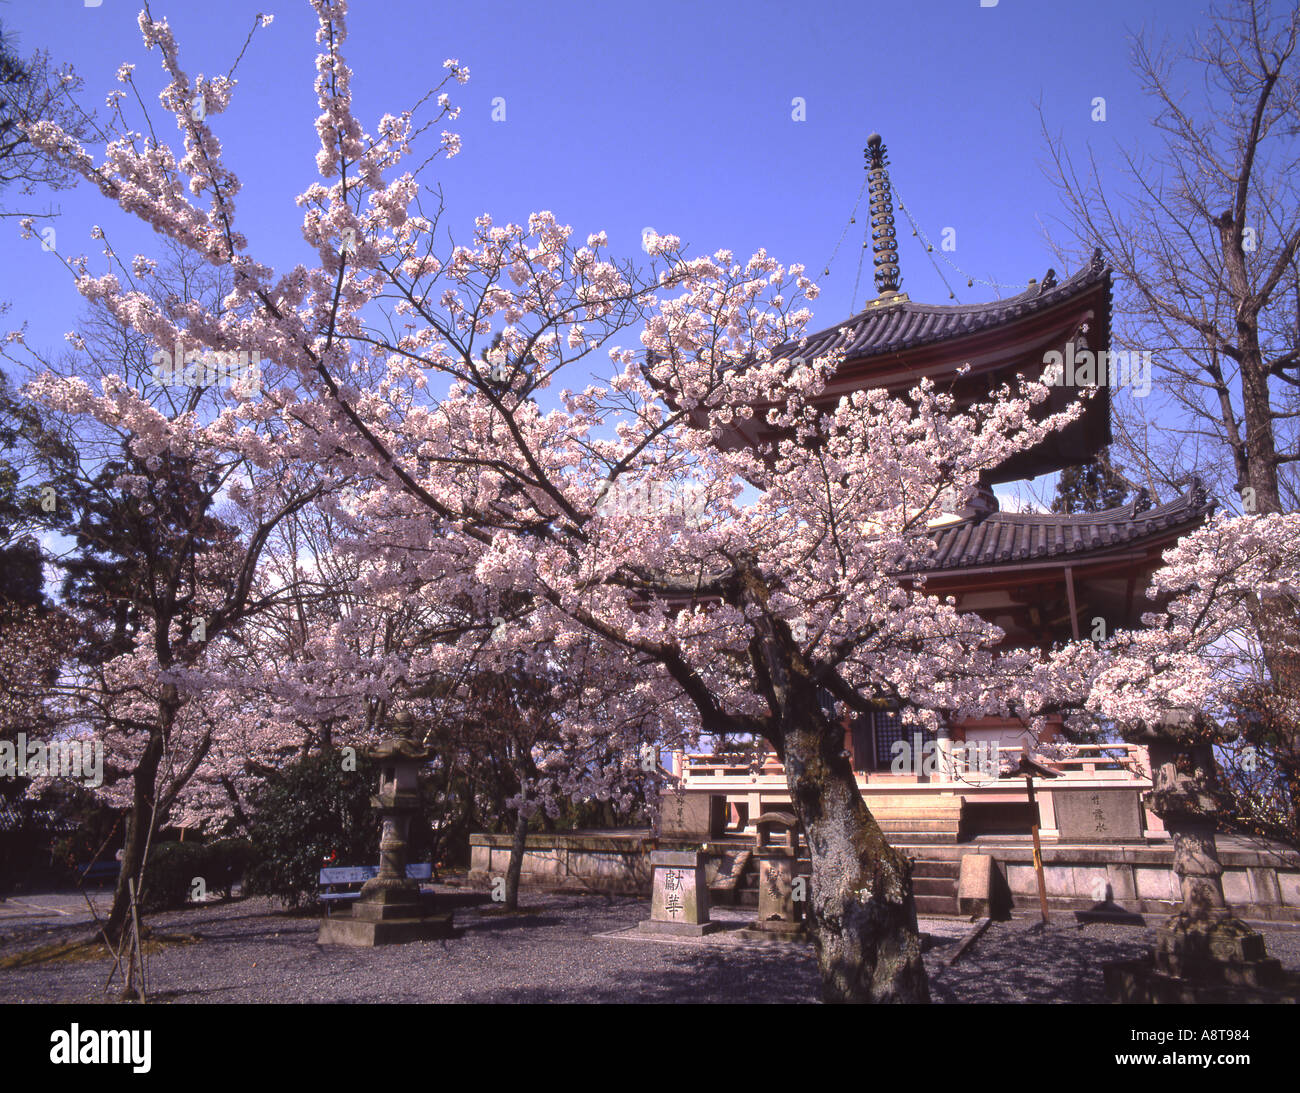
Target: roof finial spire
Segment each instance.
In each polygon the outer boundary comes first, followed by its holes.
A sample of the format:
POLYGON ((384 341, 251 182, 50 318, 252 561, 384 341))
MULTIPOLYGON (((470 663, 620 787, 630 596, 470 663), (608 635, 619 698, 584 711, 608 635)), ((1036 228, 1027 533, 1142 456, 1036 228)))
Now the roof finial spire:
POLYGON ((868 173, 871 207, 871 222, 876 286, 880 294, 897 292, 901 283, 892 202, 892 195, 887 166, 887 153, 879 133, 872 133, 868 138, 868 147, 864 151, 868 173))

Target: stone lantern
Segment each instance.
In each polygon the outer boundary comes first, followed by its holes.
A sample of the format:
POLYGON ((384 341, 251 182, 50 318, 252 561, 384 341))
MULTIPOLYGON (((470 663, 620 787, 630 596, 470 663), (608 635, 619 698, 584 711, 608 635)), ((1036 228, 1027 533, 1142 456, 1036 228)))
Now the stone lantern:
POLYGON ((379 786, 370 803, 380 812, 382 824, 379 873, 362 886, 360 899, 353 910, 354 917, 393 918, 399 910, 417 913, 420 895, 418 882, 406 876, 406 852, 411 817, 418 808, 418 772, 430 757, 428 751, 405 735, 387 738, 369 751, 370 757, 379 763, 379 786))
POLYGON ((807 878, 799 876, 799 821, 793 813, 769 812, 757 818, 753 859, 759 863, 759 905, 757 918, 753 924, 740 932, 741 936, 799 941, 808 939, 808 931, 804 919, 807 878), (786 846, 774 845, 771 838, 774 830, 785 831, 786 846))
POLYGON ((366 752, 379 766, 378 788, 370 803, 381 815, 380 861, 377 874, 364 882, 350 917, 336 916, 323 920, 318 940, 322 944, 341 944, 368 946, 444 937, 451 933, 452 914, 422 914, 419 882, 407 875, 407 841, 411 818, 419 808, 418 774, 432 754, 412 738, 409 715, 402 713, 397 716, 397 731, 366 752))

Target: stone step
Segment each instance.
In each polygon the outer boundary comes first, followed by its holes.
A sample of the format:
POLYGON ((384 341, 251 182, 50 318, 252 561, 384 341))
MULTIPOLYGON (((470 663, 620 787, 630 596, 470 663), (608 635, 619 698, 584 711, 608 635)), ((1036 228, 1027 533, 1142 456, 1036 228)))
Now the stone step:
MULTIPOLYGON (((957 895, 960 869, 959 860, 913 859, 913 889, 917 912, 922 915, 956 916, 960 913, 957 895)), ((724 893, 715 884, 713 893, 718 904, 757 910, 759 899, 759 864, 751 858, 745 861, 743 869, 737 870, 737 875, 724 893)), ((806 857, 799 859, 797 872, 802 875, 811 875, 811 862, 806 857)), ((937 841, 933 831, 921 835, 921 840, 929 842, 937 841)), ((956 842, 955 829, 950 840, 956 842)))
POLYGON ((916 895, 937 896, 943 896, 955 899, 957 894, 957 885, 951 878, 917 877, 913 876, 913 890, 916 895))
POLYGON ((900 817, 896 819, 876 819, 881 830, 887 834, 894 832, 906 831, 911 832, 941 832, 950 831, 956 834, 959 828, 959 821, 955 818, 932 818, 900 817))
POLYGON ((961 817, 961 809, 918 807, 906 809, 869 809, 873 817, 879 822, 910 818, 932 818, 949 820, 956 823, 961 817))
POLYGON ((960 875, 960 862, 955 860, 942 860, 919 858, 913 860, 913 878, 922 878, 945 879, 951 881, 955 884, 960 875))
POLYGON ((720 891, 727 891, 734 890, 742 880, 752 855, 751 850, 725 851, 717 874, 710 888, 720 891))
MULTIPOLYGON (((914 897, 917 913, 923 915, 932 915, 955 916, 960 914, 956 892, 951 893, 927 894, 914 893, 914 897)), ((739 890, 736 894, 735 902, 730 906, 746 908, 758 909, 758 894, 756 890, 739 890)))
POLYGON ((934 915, 955 916, 959 914, 959 909, 956 894, 950 896, 928 895, 915 894, 914 898, 917 915, 934 915))
POLYGON ((912 809, 870 809, 871 816, 878 821, 892 821, 914 817, 943 819, 957 822, 961 819, 962 813, 959 809, 944 809, 914 808, 912 809))
POLYGON ((926 799, 890 797, 868 797, 863 798, 866 805, 871 811, 908 811, 930 809, 957 812, 961 811, 963 803, 961 797, 951 797, 926 799))

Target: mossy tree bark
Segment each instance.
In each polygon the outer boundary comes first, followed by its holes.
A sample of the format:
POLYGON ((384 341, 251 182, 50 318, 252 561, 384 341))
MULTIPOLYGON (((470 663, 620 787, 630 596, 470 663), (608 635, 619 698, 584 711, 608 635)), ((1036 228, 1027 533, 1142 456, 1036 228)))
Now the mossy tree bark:
POLYGON ((749 653, 774 716, 768 735, 784 766, 794 808, 808 839, 812 869, 809 915, 823 982, 823 1001, 845 1003, 928 1003, 928 981, 922 960, 909 861, 889 843, 865 804, 844 747, 844 730, 822 711, 818 684, 788 626, 767 612, 768 589, 754 568, 741 564, 740 598, 757 629, 749 653))
POLYGON ((808 838, 812 867, 810 915, 826 1003, 928 1003, 928 982, 922 960, 909 861, 888 843, 864 802, 848 759, 843 756, 843 731, 823 717, 809 693, 810 706, 794 707, 784 718, 782 757, 794 807, 808 838))

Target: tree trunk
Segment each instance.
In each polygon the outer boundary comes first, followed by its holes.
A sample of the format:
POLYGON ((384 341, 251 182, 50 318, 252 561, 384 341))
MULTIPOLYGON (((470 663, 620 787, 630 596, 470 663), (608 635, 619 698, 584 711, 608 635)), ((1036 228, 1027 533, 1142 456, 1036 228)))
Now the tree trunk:
POLYGON ((175 685, 167 684, 161 690, 157 728, 152 731, 132 778, 132 806, 127 818, 122 860, 113 903, 105 930, 110 942, 117 945, 126 929, 131 905, 129 878, 136 878, 137 898, 143 888, 143 870, 146 855, 158 820, 157 795, 157 776, 163 755, 165 742, 170 736, 179 704, 175 685))
POLYGON ((133 775, 133 800, 126 821, 121 866, 115 890, 113 903, 105 930, 110 942, 115 945, 119 943, 128 923, 131 897, 128 883, 130 878, 137 878, 137 892, 141 882, 145 851, 151 837, 155 815, 154 804, 157 774, 163 752, 162 732, 151 733, 142 756, 133 775))
POLYGON ((515 911, 518 906, 518 891, 523 859, 525 851, 528 826, 528 819, 522 806, 517 810, 515 828, 506 875, 506 884, 504 910, 515 911))
POLYGON ((812 867, 810 917, 823 984, 824 1002, 929 1002, 928 983, 922 959, 908 860, 889 844, 864 803, 848 760, 842 756, 842 731, 828 725, 806 704, 800 713, 787 716, 782 756, 795 810, 803 824, 810 847, 812 867))
POLYGON ((1283 774, 1283 780, 1287 789, 1290 807, 1288 831, 1289 837, 1293 844, 1300 848, 1300 771, 1292 760, 1288 765, 1283 774))
POLYGON ((252 823, 242 806, 242 802, 232 780, 226 775, 221 775, 220 783, 226 792, 231 804, 233 818, 243 831, 245 835, 252 835, 252 823))
MULTIPOLYGON (((1239 313, 1238 333, 1241 350, 1240 376, 1246 445, 1247 479, 1243 484, 1253 490, 1253 505, 1243 507, 1262 515, 1282 513, 1277 447, 1268 371, 1259 342, 1259 312, 1262 302, 1248 311, 1239 313)), ((1264 660, 1271 682, 1271 694, 1282 716, 1273 720, 1279 747, 1295 749, 1300 728, 1289 714, 1300 701, 1300 653, 1297 649, 1297 628, 1295 607, 1286 596, 1272 594, 1248 606, 1259 636, 1264 660)), ((1235 302, 1239 307, 1248 295, 1245 254, 1236 245, 1228 253, 1235 302)), ((1300 802, 1292 791, 1290 797, 1292 829, 1300 832, 1300 802)))

